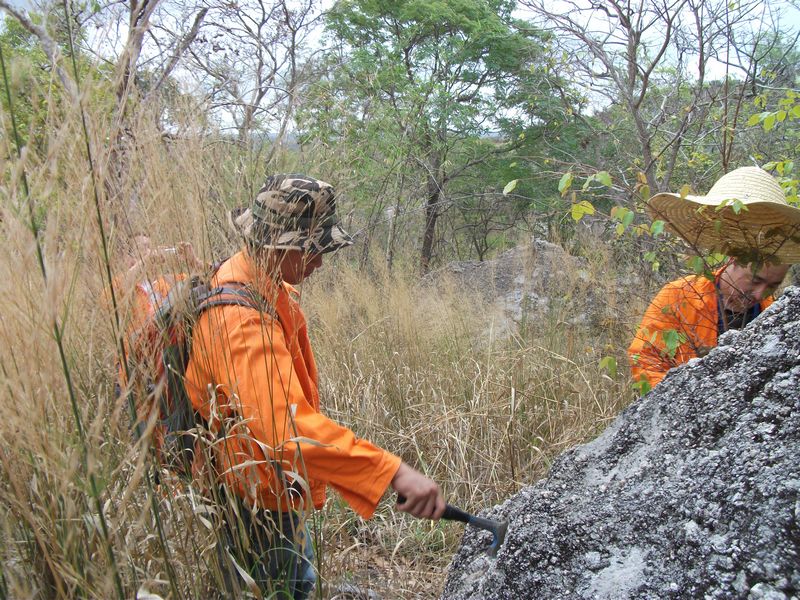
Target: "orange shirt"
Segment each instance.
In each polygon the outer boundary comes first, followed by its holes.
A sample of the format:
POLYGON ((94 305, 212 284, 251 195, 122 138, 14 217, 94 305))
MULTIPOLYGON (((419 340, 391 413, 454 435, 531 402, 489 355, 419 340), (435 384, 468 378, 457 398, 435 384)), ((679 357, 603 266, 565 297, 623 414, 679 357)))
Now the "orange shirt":
MULTIPOLYGON (((721 272, 716 270, 714 281, 702 276, 684 277, 666 284, 655 297, 647 309, 628 351, 632 375, 636 381, 647 380, 652 387, 659 383, 671 368, 687 362, 693 358, 704 355, 717 344, 719 315, 716 283, 721 272)), ((761 302, 762 311, 773 302, 772 297, 761 302)))
POLYGON ((298 293, 288 284, 276 284, 265 277, 256 277, 253 262, 244 251, 224 262, 213 279, 214 285, 236 282, 252 285, 271 305, 277 317, 245 307, 235 306, 215 306, 204 311, 194 327, 191 356, 186 375, 186 387, 194 407, 209 423, 212 431, 226 433, 216 444, 216 467, 228 485, 242 496, 272 510, 298 507, 309 498, 317 509, 325 502, 325 486, 330 483, 362 517, 370 518, 400 465, 399 458, 379 448, 321 414, 316 366, 303 313, 294 295, 298 293))
MULTIPOLYGON (((123 277, 115 278, 113 284, 117 296, 118 308, 125 327, 125 335, 123 339, 126 360, 130 361, 132 352, 140 356, 148 355, 148 350, 153 345, 153 341, 150 337, 141 335, 148 321, 163 302, 176 282, 185 279, 186 274, 175 274, 173 275, 161 275, 151 278, 146 277, 140 281, 133 284, 129 290, 124 288, 123 277)), ((126 368, 120 361, 118 368, 118 379, 120 386, 125 387, 127 381, 126 368)), ((129 365, 129 367, 145 368, 145 365, 129 365)), ((154 372, 152 365, 146 365, 150 373, 154 372)), ((151 361, 158 358, 151 357, 151 361)), ((110 298, 106 301, 110 304, 110 298)))

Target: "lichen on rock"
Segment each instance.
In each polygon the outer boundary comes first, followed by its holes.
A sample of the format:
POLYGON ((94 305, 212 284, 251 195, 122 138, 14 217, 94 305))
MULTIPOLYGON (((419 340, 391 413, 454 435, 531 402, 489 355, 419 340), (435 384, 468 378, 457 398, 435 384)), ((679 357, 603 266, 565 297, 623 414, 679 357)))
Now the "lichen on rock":
POLYGON ((800 598, 800 288, 788 288, 780 300, 743 331, 727 334, 709 355, 673 370, 650 394, 628 407, 596 440, 562 454, 548 476, 483 515, 510 521, 507 537, 495 561, 486 557, 487 533, 467 528, 460 548, 453 560, 442 597, 448 600, 479 600, 535 598, 617 599, 634 598, 768 598, 773 600, 800 598))

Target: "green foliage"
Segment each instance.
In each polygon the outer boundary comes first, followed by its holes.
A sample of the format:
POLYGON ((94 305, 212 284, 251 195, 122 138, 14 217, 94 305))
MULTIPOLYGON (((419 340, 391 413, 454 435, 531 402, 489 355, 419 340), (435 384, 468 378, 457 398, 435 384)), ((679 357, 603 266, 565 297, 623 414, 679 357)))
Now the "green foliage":
POLYGON ((786 195, 787 202, 796 206, 800 206, 800 200, 798 197, 798 189, 800 186, 800 182, 794 171, 795 164, 793 160, 781 160, 768 163, 763 166, 765 170, 773 172, 777 174, 779 183, 780 183, 786 195))
POLYGON ((687 336, 683 333, 670 328, 661 332, 662 338, 664 342, 667 353, 670 358, 674 358, 678 348, 687 341, 687 336))
POLYGON ((657 236, 663 233, 665 226, 665 222, 661 220, 655 220, 651 223, 650 232, 653 236, 657 236))
POLYGON ((615 232, 617 236, 621 236, 631 225, 634 221, 635 215, 634 211, 622 206, 614 206, 610 213, 610 217, 617 222, 615 226, 615 232))
MULTIPOLYGON (((533 144, 553 119, 555 74, 543 67, 548 35, 515 20, 512 13, 516 3, 503 0, 420 1, 350 0, 337 3, 326 17, 327 33, 339 46, 326 63, 329 75, 311 87, 309 100, 298 114, 302 143, 322 145, 329 152, 331 169, 355 172, 361 181, 383 181, 385 191, 376 193, 370 183, 352 190, 355 201, 366 206, 386 203, 424 207, 427 218, 420 224, 428 231, 438 217, 454 207, 453 217, 447 221, 456 251, 465 242, 482 257, 489 239, 523 221, 516 217, 535 201, 524 196, 534 189, 519 150, 533 144), (493 204, 497 210, 487 214, 493 204)), ((406 235, 415 228, 404 227, 402 232, 406 235)), ((420 214, 403 210, 404 215, 420 214)))
MULTIPOLYGON (((0 45, 9 78, 9 93, 11 97, 13 112, 22 144, 37 154, 43 151, 47 134, 70 107, 64 105, 64 96, 60 80, 55 75, 54 70, 38 39, 11 16, 3 15, 0 31, 0 45)), ((92 94, 87 94, 84 102, 109 109, 113 106, 113 94, 110 83, 111 65, 95 67, 85 54, 78 54, 75 61, 84 91, 93 86, 92 94)), ((59 46, 62 56, 70 57, 70 50, 67 29, 59 19, 60 13, 56 12, 47 18, 37 13, 30 13, 29 17, 35 24, 45 26, 59 46)), ((0 95, 0 104, 5 114, 10 114, 6 89, 0 95)), ((78 47, 83 34, 81 30, 73 25, 73 36, 78 47)), ((71 63, 64 69, 74 77, 71 63)))
POLYGON ((566 195, 570 189, 572 184, 573 178, 573 174, 570 172, 568 172, 563 174, 559 181, 558 186, 558 191, 561 193, 562 197, 566 195))
POLYGON ((642 396, 646 395, 652 388, 651 384, 646 379, 642 378, 639 382, 634 382, 631 386, 637 394, 637 395, 642 396))
POLYGON ((706 256, 691 256, 686 259, 686 265, 691 272, 697 275, 701 275, 712 282, 715 278, 714 269, 720 266, 727 258, 727 257, 719 253, 712 253, 706 256))
POLYGON ((649 251, 644 253, 643 257, 644 261, 650 263, 653 271, 658 271, 660 266, 660 262, 658 259, 658 253, 655 251, 649 251))
POLYGON ((577 222, 581 220, 584 216, 589 215, 593 215, 595 212, 595 208, 589 201, 583 200, 572 204, 571 211, 570 213, 573 220, 577 222))
MULTIPOLYGON (((587 176, 581 188, 581 192, 585 192, 598 189, 598 185, 604 187, 612 187, 612 181, 610 175, 607 171, 601 171, 587 176)), ((570 215, 573 220, 578 222, 585 216, 595 214, 596 209, 592 202, 585 200, 577 201, 577 195, 573 192, 572 200, 573 200, 570 210, 570 215)), ((570 191, 574 178, 572 172, 566 172, 559 181, 558 189, 563 198, 570 191)))
POLYGON ((721 202, 713 209, 717 212, 721 211, 728 207, 732 209, 734 213, 738 215, 743 211, 749 211, 748 207, 739 199, 728 199, 721 202))
POLYGON ((612 356, 604 356, 600 361, 599 365, 600 369, 606 370, 611 378, 614 379, 617 377, 617 363, 616 359, 612 356))
MULTIPOLYGON (((21 26, 17 20, 5 14, 2 23, 2 30, 0 34, 0 45, 9 81, 9 93, 12 99, 13 113, 22 144, 40 147, 44 136, 51 91, 50 86, 52 78, 49 62, 34 36, 21 26)), ((0 105, 6 115, 11 113, 5 89, 0 96, 0 105)), ((32 19, 40 20, 33 14, 32 19)))
POLYGON ((695 257, 690 257, 687 261, 688 266, 693 273, 699 275, 704 273, 706 269, 706 265, 704 260, 699 256, 693 256, 695 257))
POLYGON ((519 181, 519 179, 515 179, 506 184, 506 185, 503 189, 503 196, 507 195, 513 191, 516 187, 519 181))
POLYGON ((752 158, 763 163, 763 168, 776 174, 787 193, 787 199, 791 204, 797 201, 796 178, 793 174, 793 162, 800 147, 800 127, 796 126, 800 118, 800 93, 797 89, 800 73, 796 67, 800 62, 800 53, 796 46, 796 37, 792 31, 775 31, 761 39, 761 46, 769 49, 760 61, 752 86, 745 90, 749 93, 744 96, 742 122, 746 124, 737 134, 735 153, 739 163, 751 163, 752 158))
MULTIPOLYGON (((777 125, 794 121, 800 120, 800 94, 792 89, 786 91, 785 96, 777 101, 778 107, 776 110, 759 112, 750 116, 746 124, 751 127, 760 124, 764 131, 768 132, 774 129, 777 125)), ((762 95, 760 102, 755 103, 756 105, 766 101, 762 95)))
POLYGON ((612 182, 610 174, 606 171, 600 171, 596 173, 589 176, 584 183, 581 190, 585 191, 591 188, 592 184, 596 182, 603 186, 608 187, 612 187, 612 182))
POLYGON ((541 43, 536 37, 515 33, 503 20, 509 18, 513 3, 502 1, 482 2, 474 0, 462 0, 458 2, 384 1, 350 1, 338 3, 328 15, 327 26, 331 35, 344 44, 349 56, 337 83, 339 91, 349 95, 355 92, 379 100, 392 102, 398 115, 423 128, 419 132, 423 136, 432 132, 424 128, 448 126, 456 131, 478 133, 485 131, 478 118, 497 110, 514 87, 530 77, 528 68, 541 52, 541 43), (422 111, 413 116, 410 111, 422 111))

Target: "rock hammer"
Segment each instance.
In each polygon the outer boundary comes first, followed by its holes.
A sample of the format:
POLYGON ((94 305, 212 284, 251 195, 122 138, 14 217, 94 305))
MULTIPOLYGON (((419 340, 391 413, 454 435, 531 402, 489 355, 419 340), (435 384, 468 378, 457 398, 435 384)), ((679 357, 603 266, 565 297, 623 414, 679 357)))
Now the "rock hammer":
MULTIPOLYGON (((505 538, 508 526, 508 521, 496 521, 476 516, 451 505, 447 503, 442 519, 459 521, 490 532, 493 536, 493 540, 486 552, 488 556, 495 558, 500 547, 503 543, 505 538)), ((406 498, 399 494, 397 498, 397 503, 401 504, 405 502, 406 498)))

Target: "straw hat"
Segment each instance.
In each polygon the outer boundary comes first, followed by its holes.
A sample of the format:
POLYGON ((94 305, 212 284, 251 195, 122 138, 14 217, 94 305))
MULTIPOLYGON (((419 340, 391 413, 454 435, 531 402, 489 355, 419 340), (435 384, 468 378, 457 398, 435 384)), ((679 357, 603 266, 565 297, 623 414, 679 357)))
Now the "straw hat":
POLYGON ((249 207, 238 207, 231 210, 228 216, 229 222, 251 248, 290 249, 319 253, 327 253, 352 244, 353 240, 340 226, 336 213, 334 188, 330 184, 302 174, 282 174, 270 176, 259 191, 253 205, 249 207))
POLYGON ((789 204, 780 185, 769 173, 757 167, 743 167, 730 172, 719 179, 705 196, 658 193, 648 200, 649 211, 653 218, 665 221, 669 229, 693 246, 723 253, 749 262, 770 260, 785 263, 800 263, 800 209, 789 204))

